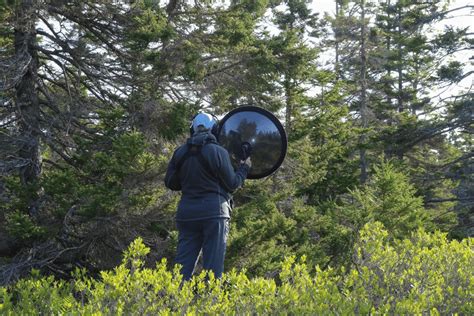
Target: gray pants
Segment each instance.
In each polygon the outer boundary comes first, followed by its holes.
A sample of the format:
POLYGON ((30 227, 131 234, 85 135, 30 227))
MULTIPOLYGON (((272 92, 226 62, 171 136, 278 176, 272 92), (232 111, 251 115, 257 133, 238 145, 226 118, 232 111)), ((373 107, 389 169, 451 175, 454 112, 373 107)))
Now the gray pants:
POLYGON ((197 262, 199 254, 202 248, 203 262, 204 269, 213 271, 216 277, 221 277, 223 272, 226 245, 229 228, 229 219, 225 218, 217 218, 213 219, 192 221, 177 221, 177 227, 179 232, 176 262, 182 265, 181 272, 185 280, 189 280, 191 277, 197 262))

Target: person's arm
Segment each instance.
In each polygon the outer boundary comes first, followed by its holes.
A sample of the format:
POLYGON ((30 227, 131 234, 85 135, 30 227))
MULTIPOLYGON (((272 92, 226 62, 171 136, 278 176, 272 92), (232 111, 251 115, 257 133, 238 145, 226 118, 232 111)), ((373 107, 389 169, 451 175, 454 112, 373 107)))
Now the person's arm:
POLYGON ((242 162, 235 172, 228 153, 225 149, 218 151, 218 175, 221 181, 221 183, 227 191, 231 193, 243 185, 244 181, 247 177, 251 165, 249 157, 244 164, 242 162))
POLYGON ((176 161, 175 157, 176 151, 173 155, 173 156, 168 165, 166 174, 165 179, 165 186, 170 189, 176 191, 182 190, 181 189, 181 185, 179 177, 179 170, 176 169, 176 161))

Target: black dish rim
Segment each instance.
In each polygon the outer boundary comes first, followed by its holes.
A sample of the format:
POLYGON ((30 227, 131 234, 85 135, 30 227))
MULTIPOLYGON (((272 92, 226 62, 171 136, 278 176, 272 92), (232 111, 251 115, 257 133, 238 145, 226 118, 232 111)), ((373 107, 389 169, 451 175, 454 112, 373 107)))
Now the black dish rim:
POLYGON ((250 171, 247 177, 249 179, 260 179, 268 176, 272 174, 280 167, 284 160, 287 152, 287 148, 288 144, 287 137, 286 133, 281 123, 274 114, 263 108, 255 106, 242 106, 232 110, 228 113, 220 120, 217 134, 217 138, 219 138, 221 130, 227 120, 232 116, 237 113, 242 112, 256 112, 261 114, 270 119, 274 123, 281 135, 282 149, 279 158, 272 168, 265 172, 254 174, 250 171))

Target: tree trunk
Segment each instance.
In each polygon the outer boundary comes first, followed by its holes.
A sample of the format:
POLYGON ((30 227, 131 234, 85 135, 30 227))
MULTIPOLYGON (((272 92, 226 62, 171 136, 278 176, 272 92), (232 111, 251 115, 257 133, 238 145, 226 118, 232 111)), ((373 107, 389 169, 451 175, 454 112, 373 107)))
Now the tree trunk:
MULTIPOLYGON (((387 26, 390 31, 386 36, 386 48, 387 54, 391 52, 391 39, 392 35, 391 33, 392 29, 392 25, 387 25, 387 26)), ((390 82, 388 83, 387 92, 392 90, 392 84, 390 79, 392 74, 391 75, 391 71, 390 66, 387 71, 387 77, 390 82)), ((387 19, 388 23, 392 23, 390 21, 391 17, 390 12, 391 0, 387 0, 387 13, 388 17, 387 19)), ((387 104, 389 109, 392 109, 392 98, 390 94, 391 93, 387 93, 386 100, 387 98, 387 104)), ((389 120, 389 124, 391 123, 389 120)))
POLYGON ((398 80, 398 90, 397 94, 398 106, 398 110, 400 113, 404 111, 403 94, 403 80, 402 59, 403 59, 402 54, 402 29, 401 4, 398 4, 397 15, 397 25, 398 39, 397 44, 398 58, 397 62, 398 80))
POLYGON ((15 53, 18 58, 31 58, 27 70, 16 87, 15 95, 19 121, 19 130, 21 135, 19 156, 29 162, 25 166, 21 167, 19 174, 20 180, 23 185, 27 185, 35 182, 40 174, 41 167, 39 147, 40 129, 40 109, 36 85, 37 80, 38 62, 38 55, 35 47, 36 43, 36 32, 35 28, 36 14, 36 0, 23 0, 16 6, 16 23, 14 31, 14 39, 15 53))
POLYGON ((336 1, 336 11, 335 15, 336 19, 335 32, 335 65, 336 81, 337 81, 341 78, 340 73, 339 54, 339 32, 337 23, 339 22, 339 12, 340 10, 339 5, 339 1, 336 1))
POLYGON ((291 131, 292 127, 291 120, 293 113, 293 93, 291 85, 291 80, 289 75, 286 75, 285 82, 284 82, 286 101, 285 122, 285 126, 287 135, 289 135, 291 131))
MULTIPOLYGON (((365 11, 365 1, 363 0, 361 2, 361 30, 360 53, 360 60, 361 64, 360 73, 360 83, 361 87, 360 100, 360 111, 362 128, 366 129, 368 125, 368 111, 366 93, 367 93, 366 70, 367 66, 366 45, 366 34, 365 11)), ((366 182, 367 178, 367 163, 365 145, 366 141, 366 136, 365 131, 362 131, 362 135, 360 137, 360 148, 359 152, 360 156, 360 166, 361 172, 360 177, 360 181, 362 184, 366 182)))
MULTIPOLYGON (((404 112, 405 108, 404 102, 403 79, 403 73, 402 64, 403 60, 402 43, 402 4, 398 3, 397 16, 397 28, 398 36, 397 45, 398 59, 397 63, 398 81, 398 89, 397 93, 398 107, 398 112, 400 113, 404 112)), ((404 154, 402 148, 399 146, 396 151, 398 159, 403 159, 404 154)))

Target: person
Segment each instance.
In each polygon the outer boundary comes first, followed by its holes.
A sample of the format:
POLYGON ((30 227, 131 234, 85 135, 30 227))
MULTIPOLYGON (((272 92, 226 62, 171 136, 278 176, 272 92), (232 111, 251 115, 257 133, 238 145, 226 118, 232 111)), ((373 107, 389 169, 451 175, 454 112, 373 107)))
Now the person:
POLYGON ((164 183, 169 189, 182 192, 176 215, 176 220, 178 231, 178 241, 176 263, 182 265, 181 272, 185 281, 189 280, 193 274, 199 255, 202 249, 203 268, 212 271, 216 277, 221 277, 224 267, 224 261, 232 203, 232 193, 237 189, 242 186, 251 166, 250 158, 243 160, 235 171, 232 165, 229 154, 225 148, 219 145, 216 139, 217 129, 217 119, 208 113, 198 113, 192 121, 191 129, 191 137, 187 139, 186 143, 176 149, 168 165, 164 183))

